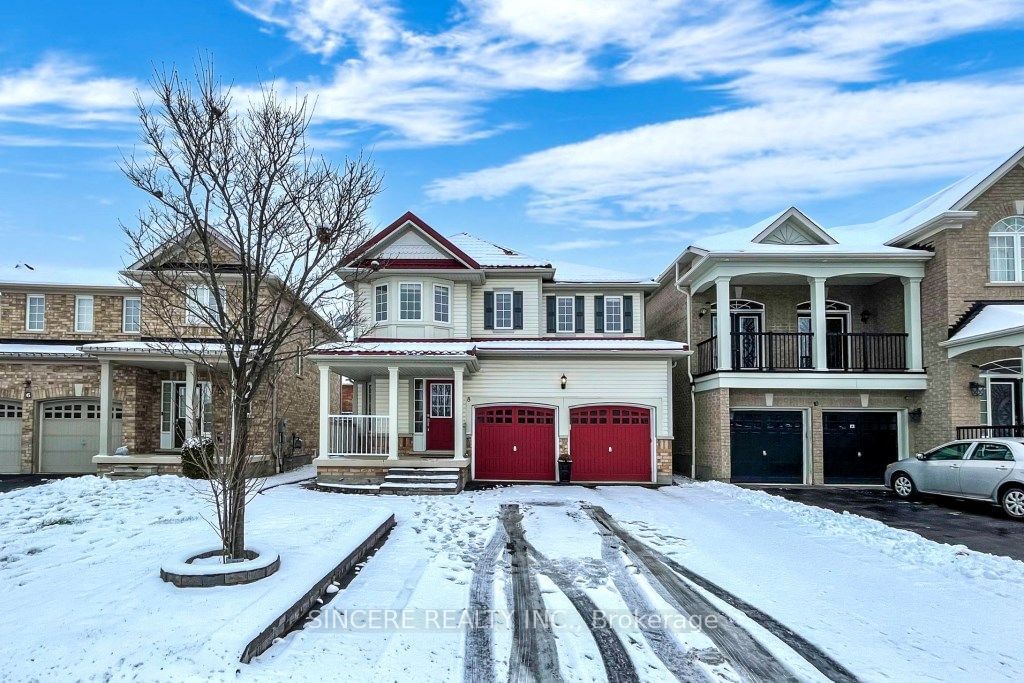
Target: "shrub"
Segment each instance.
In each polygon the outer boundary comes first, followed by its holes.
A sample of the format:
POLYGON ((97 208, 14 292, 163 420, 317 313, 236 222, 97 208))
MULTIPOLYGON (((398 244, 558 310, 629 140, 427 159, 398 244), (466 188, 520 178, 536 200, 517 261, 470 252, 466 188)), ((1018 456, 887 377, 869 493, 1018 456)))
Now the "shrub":
POLYGON ((193 436, 186 439, 182 447, 181 458, 182 472, 184 476, 193 479, 207 479, 214 456, 214 444, 211 438, 202 436, 193 436))

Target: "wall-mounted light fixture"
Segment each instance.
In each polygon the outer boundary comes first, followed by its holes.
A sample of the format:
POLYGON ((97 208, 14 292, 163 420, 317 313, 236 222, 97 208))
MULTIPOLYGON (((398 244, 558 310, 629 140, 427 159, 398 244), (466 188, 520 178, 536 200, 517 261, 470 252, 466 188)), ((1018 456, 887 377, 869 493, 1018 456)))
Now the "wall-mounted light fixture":
POLYGON ((985 384, 981 382, 975 381, 970 381, 969 384, 969 388, 972 395, 976 397, 982 397, 985 393, 985 384))
POLYGON ((862 323, 867 324, 873 314, 868 310, 866 309, 861 312, 860 317, 862 323))
POLYGON ((709 313, 709 309, 708 305, 705 305, 700 308, 698 312, 698 316, 699 318, 703 318, 705 316, 709 313))
POLYGON ((917 424, 922 421, 922 408, 916 408, 907 412, 908 414, 910 422, 917 424))
POLYGON ((565 390, 567 385, 567 380, 568 382, 566 375, 563 373, 560 378, 560 386, 562 390, 565 390))
POLYGON ((23 395, 24 399, 32 399, 32 393, 31 389, 32 383, 31 379, 26 379, 24 382, 24 391, 23 395))

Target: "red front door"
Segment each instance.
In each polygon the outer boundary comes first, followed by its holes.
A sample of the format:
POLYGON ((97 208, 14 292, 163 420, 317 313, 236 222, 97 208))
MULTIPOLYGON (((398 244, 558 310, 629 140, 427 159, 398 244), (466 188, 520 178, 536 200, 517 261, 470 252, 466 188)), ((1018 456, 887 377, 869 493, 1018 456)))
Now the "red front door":
POLYGON ((570 451, 573 462, 571 478, 575 481, 628 481, 647 482, 651 481, 652 434, 651 429, 651 413, 650 409, 625 406, 589 406, 570 409, 570 451))
POLYGON ((548 408, 528 406, 505 405, 477 407, 473 439, 474 447, 474 479, 481 480, 553 481, 555 477, 555 410, 548 408))
POLYGON ((427 450, 454 450, 453 393, 453 383, 449 381, 427 381, 426 388, 428 400, 426 440, 427 450))

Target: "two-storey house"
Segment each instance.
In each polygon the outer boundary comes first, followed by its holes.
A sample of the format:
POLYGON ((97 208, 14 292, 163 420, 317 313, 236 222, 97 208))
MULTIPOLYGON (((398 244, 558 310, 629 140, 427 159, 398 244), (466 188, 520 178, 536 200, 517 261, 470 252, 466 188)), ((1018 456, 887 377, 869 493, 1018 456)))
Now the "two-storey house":
POLYGON ((1004 162, 979 171, 907 209, 872 223, 825 229, 794 207, 747 229, 701 239, 685 251, 660 277, 661 287, 648 303, 649 332, 695 342, 695 356, 677 368, 676 432, 690 435, 676 440, 676 468, 700 478, 763 483, 881 484, 885 464, 956 438, 992 435, 1022 435, 1022 350, 1024 346, 1024 153, 1022 149, 1004 162))
POLYGON ((645 296, 658 284, 595 268, 575 273, 468 234, 445 237, 409 212, 365 242, 338 271, 351 285, 365 322, 354 343, 320 345, 310 357, 320 366, 323 387, 333 372, 354 381, 354 415, 332 415, 330 396, 321 400, 320 457, 315 461, 320 480, 354 488, 376 486, 392 468, 436 467, 439 457, 464 480, 556 482, 558 456, 571 456, 574 481, 663 483, 671 480, 672 365, 688 353, 683 342, 646 340, 645 296))
MULTIPOLYGON (((26 270, 8 272, 0 287, 0 473, 116 473, 132 476, 180 471, 180 449, 185 438, 203 434, 222 442, 229 434, 227 397, 218 395, 214 381, 224 360, 200 316, 183 304, 179 311, 166 296, 158 295, 152 271, 169 265, 184 267, 180 246, 161 248, 102 283, 85 283, 62 280, 60 274, 26 270), (168 327, 169 316, 181 316, 183 325, 172 332, 168 327), (196 325, 184 327, 191 315, 196 325)), ((255 419, 250 450, 265 472, 309 460, 316 450, 318 373, 299 358, 280 368, 251 411, 255 419)), ((339 337, 321 317, 310 310, 301 344, 304 348, 339 337)), ((340 379, 327 389, 335 405, 340 405, 340 379)), ((232 261, 231 248, 225 245, 223 257, 228 270, 232 261)))

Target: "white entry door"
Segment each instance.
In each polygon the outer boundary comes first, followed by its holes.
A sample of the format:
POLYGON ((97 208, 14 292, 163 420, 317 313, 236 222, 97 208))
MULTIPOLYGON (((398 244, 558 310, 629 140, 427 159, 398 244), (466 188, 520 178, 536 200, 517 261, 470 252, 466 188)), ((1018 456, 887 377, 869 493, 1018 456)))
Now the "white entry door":
POLYGON ((22 406, 20 402, 14 401, 0 401, 0 474, 20 473, 21 469, 20 454, 21 450, 22 406))
MULTIPOLYGON (((169 450, 181 448, 185 437, 186 405, 186 383, 182 381, 163 381, 161 389, 160 444, 161 449, 169 450)), ((212 388, 210 382, 197 382, 194 404, 198 422, 196 433, 209 436, 212 424, 212 388)))

